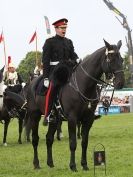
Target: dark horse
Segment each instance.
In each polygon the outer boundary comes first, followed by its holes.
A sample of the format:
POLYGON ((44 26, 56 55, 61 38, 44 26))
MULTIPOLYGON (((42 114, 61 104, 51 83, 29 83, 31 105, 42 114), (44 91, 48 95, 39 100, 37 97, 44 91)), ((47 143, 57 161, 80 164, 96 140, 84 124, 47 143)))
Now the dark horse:
POLYGON ((19 128, 19 132, 18 143, 21 144, 22 142, 21 138, 23 126, 23 122, 25 114, 25 110, 20 108, 23 106, 25 100, 24 100, 23 96, 19 95, 8 90, 7 89, 3 90, 4 86, 5 86, 3 80, 3 70, 5 69, 1 69, 0 72, 0 122, 4 124, 4 130, 3 143, 6 147, 7 143, 7 133, 9 124, 12 118, 16 117, 18 118, 19 128))
MULTIPOLYGON (((89 133, 91 127, 94 121, 94 114, 98 101, 99 97, 97 93, 97 88, 96 90, 97 83, 101 82, 100 78, 104 72, 107 77, 115 76, 113 80, 115 90, 116 89, 121 89, 124 85, 124 78, 123 65, 122 67, 123 60, 119 52, 121 45, 121 41, 119 41, 117 45, 111 45, 105 41, 105 47, 99 49, 90 55, 85 58, 76 68, 73 72, 68 83, 61 88, 59 93, 59 97, 63 110, 68 122, 69 139, 70 153, 70 162, 69 166, 72 171, 77 171, 75 159, 75 153, 77 144, 76 129, 77 121, 81 121, 82 127, 82 141, 81 145, 82 147, 82 151, 81 164, 84 170, 88 170, 87 159, 87 152, 89 133)), ((33 162, 35 170, 36 169, 40 168, 39 160, 38 155, 38 149, 39 137, 38 133, 39 123, 41 116, 41 114, 44 114, 44 97, 36 94, 36 80, 33 80, 29 88, 28 96, 27 100, 28 104, 28 112, 30 117, 32 130, 32 143, 34 151, 34 157, 33 162)), ((57 123, 53 123, 49 123, 48 131, 46 135, 47 155, 47 165, 50 167, 54 167, 53 159, 52 154, 52 146, 54 139, 54 135, 57 127, 57 123)))

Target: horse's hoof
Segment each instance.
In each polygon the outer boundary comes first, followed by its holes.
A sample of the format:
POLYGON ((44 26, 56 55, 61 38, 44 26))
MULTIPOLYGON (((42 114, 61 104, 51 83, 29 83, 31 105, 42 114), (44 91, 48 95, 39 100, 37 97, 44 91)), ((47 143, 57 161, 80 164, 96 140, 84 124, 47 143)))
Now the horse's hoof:
POLYGON ((22 144, 22 141, 18 141, 19 144, 22 144))
POLYGON ((72 172, 77 172, 79 171, 75 168, 70 170, 74 171, 72 172))
POLYGON ((52 163, 47 163, 47 165, 51 168, 55 167, 54 166, 54 164, 52 163))
POLYGON ((7 143, 3 143, 4 146, 7 146, 7 143))
POLYGON ((90 170, 89 169, 88 166, 83 166, 83 170, 86 171, 90 170))
POLYGON ((26 140, 27 143, 31 143, 31 140, 29 139, 26 140))
POLYGON ((41 169, 41 167, 39 166, 34 166, 34 169, 37 170, 41 169))
POLYGON ((54 165, 53 164, 48 166, 51 168, 54 168, 54 165))
POLYGON ((70 167, 70 169, 74 172, 78 172, 78 171, 76 167, 70 167))
POLYGON ((58 135, 57 137, 57 140, 60 141, 61 141, 61 139, 58 135))

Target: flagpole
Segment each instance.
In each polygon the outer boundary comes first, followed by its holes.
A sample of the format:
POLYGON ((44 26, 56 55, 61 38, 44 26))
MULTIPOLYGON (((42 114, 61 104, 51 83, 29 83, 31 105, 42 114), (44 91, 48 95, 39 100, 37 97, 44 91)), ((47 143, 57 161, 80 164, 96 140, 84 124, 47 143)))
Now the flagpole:
POLYGON ((37 57, 38 59, 37 54, 37 31, 36 34, 36 67, 37 65, 37 57))
POLYGON ((3 38, 3 42, 4 50, 5 62, 5 68, 7 68, 6 59, 6 50, 5 39, 4 34, 2 29, 3 38))
POLYGON ((6 62, 6 49, 5 44, 5 40, 3 40, 4 47, 4 51, 5 61, 5 67, 7 67, 6 62))

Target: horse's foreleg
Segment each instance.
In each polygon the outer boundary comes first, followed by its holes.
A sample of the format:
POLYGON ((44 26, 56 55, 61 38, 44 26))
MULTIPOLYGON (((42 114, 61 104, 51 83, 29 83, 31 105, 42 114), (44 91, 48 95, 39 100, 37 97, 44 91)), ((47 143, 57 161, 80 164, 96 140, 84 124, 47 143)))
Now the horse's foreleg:
POLYGON ((22 144, 22 139, 21 138, 23 126, 23 120, 19 118, 18 122, 19 124, 19 134, 18 143, 21 144, 22 144))
POLYGON ((34 169, 39 169, 40 167, 38 156, 38 149, 39 137, 38 133, 39 123, 40 118, 38 118, 42 116, 37 115, 39 116, 34 117, 33 116, 31 121, 32 133, 32 144, 34 152, 34 157, 33 161, 34 169))
POLYGON ((4 126, 4 133, 3 142, 4 146, 7 146, 7 139, 6 141, 7 137, 7 133, 8 127, 10 120, 10 119, 6 120, 5 119, 4 126))
POLYGON ((89 123, 84 123, 82 126, 82 142, 81 143, 82 149, 81 164, 83 168, 83 170, 89 170, 87 163, 87 149, 88 145, 89 131, 91 127, 93 122, 89 123))
POLYGON ((81 122, 79 122, 81 121, 77 122, 77 136, 79 140, 81 137, 81 130, 80 132, 81 128, 81 122))
POLYGON ((52 154, 52 146, 54 139, 54 135, 56 131, 57 127, 57 123, 49 123, 48 131, 46 135, 46 139, 47 151, 47 165, 52 168, 53 167, 54 167, 53 159, 52 154))
POLYGON ((71 153, 70 156, 70 164, 69 165, 71 170, 73 171, 77 171, 75 160, 75 151, 77 146, 76 131, 76 122, 72 120, 69 120, 68 123, 69 139, 69 144, 71 153))
POLYGON ((61 140, 61 136, 62 130, 61 128, 62 124, 62 120, 59 120, 57 124, 57 140, 61 141, 59 140, 61 140))

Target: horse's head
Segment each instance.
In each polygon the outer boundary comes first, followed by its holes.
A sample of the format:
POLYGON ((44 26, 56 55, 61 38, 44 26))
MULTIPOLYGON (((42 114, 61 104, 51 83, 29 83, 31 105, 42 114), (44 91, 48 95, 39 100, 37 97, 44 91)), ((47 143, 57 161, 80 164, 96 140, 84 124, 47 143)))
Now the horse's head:
POLYGON ((3 75, 4 67, 0 70, 0 83, 1 83, 3 79, 3 75))
POLYGON ((118 45, 111 45, 106 41, 104 39, 105 45, 105 55, 102 65, 103 72, 105 73, 107 79, 112 79, 110 78, 114 77, 113 81, 115 89, 121 89, 124 85, 125 80, 124 77, 123 64, 123 60, 120 54, 119 50, 122 44, 120 40, 117 44, 118 45))

